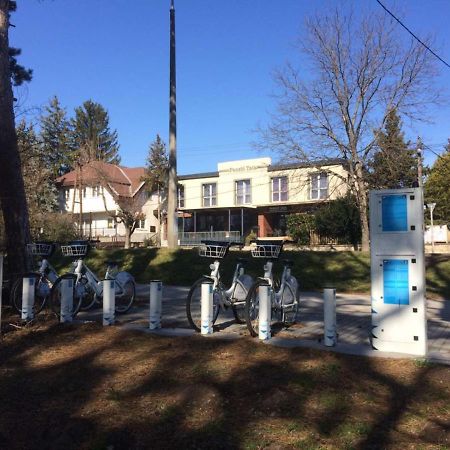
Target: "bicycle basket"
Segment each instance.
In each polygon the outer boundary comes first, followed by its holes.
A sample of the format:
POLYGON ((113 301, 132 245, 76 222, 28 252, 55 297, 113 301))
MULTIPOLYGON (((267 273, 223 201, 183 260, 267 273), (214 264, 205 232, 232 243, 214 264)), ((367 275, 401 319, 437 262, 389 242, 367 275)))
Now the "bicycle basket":
POLYGON ((269 244, 258 244, 255 248, 251 249, 252 257, 257 258, 275 259, 279 256, 282 246, 283 245, 269 244))
POLYGON ((53 252, 54 248, 54 244, 50 243, 36 242, 38 243, 27 244, 27 250, 29 254, 39 256, 50 256, 53 252))
POLYGON ((61 251, 64 256, 74 256, 83 257, 87 255, 88 248, 88 244, 70 244, 68 245, 61 245, 61 251))
POLYGON ((226 253, 229 246, 228 245, 208 244, 202 244, 199 248, 199 255, 203 257, 206 257, 219 259, 224 257, 226 253))

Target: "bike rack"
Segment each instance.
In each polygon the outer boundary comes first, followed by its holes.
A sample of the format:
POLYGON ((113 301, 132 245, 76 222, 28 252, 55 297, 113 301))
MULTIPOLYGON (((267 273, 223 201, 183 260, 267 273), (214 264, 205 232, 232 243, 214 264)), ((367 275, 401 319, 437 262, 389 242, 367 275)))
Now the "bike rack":
POLYGON ((30 273, 23 276, 22 293, 22 308, 21 319, 27 321, 33 320, 34 318, 35 289, 36 279, 40 276, 35 273, 30 273))
POLYGON ((201 335, 208 335, 213 333, 213 281, 204 281, 201 286, 201 335))
POLYGON ((259 288, 259 340, 267 340, 271 339, 271 298, 272 296, 270 291, 271 287, 267 285, 261 285, 259 288))
POLYGON ((108 280, 103 280, 103 326, 109 326, 115 324, 115 280, 106 279, 108 280))
POLYGON ((61 299, 60 322, 63 323, 69 323, 73 321, 73 300, 74 284, 77 277, 75 274, 64 274, 61 278, 61 299))
POLYGON ((162 282, 159 280, 152 280, 150 283, 150 288, 149 311, 149 330, 161 329, 162 304, 162 282))
POLYGON ((336 312, 336 289, 332 288, 325 288, 323 292, 324 308, 324 342, 325 346, 331 347, 337 344, 336 312))

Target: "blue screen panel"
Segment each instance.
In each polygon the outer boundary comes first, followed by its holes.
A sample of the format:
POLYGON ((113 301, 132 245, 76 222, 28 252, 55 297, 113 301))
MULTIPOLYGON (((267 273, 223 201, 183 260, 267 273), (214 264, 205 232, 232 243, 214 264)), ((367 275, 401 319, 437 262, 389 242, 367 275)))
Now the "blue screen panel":
POLYGON ((409 303, 409 288, 408 265, 408 260, 383 260, 383 298, 385 304, 408 305, 409 303))
POLYGON ((389 195, 387 196, 382 196, 382 232, 397 232, 408 231, 407 208, 407 195, 389 195))

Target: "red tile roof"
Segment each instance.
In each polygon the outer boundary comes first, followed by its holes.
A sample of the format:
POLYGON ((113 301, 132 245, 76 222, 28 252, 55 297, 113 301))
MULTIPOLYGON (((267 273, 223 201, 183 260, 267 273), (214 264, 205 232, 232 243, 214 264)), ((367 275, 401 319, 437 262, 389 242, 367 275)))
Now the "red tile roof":
MULTIPOLYGON (((144 184, 142 178, 145 174, 145 168, 142 167, 130 168, 111 164, 100 161, 92 161, 81 167, 81 178, 84 186, 91 186, 99 184, 109 188, 117 195, 125 197, 133 197, 141 188, 144 184)), ((66 174, 57 178, 56 182, 64 187, 69 187, 74 186, 78 172, 74 170, 66 174)))

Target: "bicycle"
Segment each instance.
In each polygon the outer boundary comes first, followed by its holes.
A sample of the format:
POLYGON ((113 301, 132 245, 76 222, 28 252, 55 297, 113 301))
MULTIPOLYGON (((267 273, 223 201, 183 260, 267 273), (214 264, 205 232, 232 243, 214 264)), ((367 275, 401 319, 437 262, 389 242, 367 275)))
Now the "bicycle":
POLYGON ((58 277, 56 270, 52 267, 48 260, 54 252, 56 248, 56 244, 49 242, 40 241, 35 243, 27 244, 27 251, 30 255, 42 257, 36 272, 32 272, 25 274, 22 278, 18 278, 14 283, 11 290, 11 304, 18 313, 22 315, 22 301, 23 279, 25 277, 32 277, 36 278, 35 286, 34 305, 34 314, 38 314, 45 306, 47 302, 53 285, 58 277))
MULTIPOLYGON (((74 263, 74 269, 72 273, 76 278, 73 284, 73 317, 81 310, 88 310, 92 308, 95 303, 100 303, 103 295, 103 284, 92 270, 84 263, 84 259, 87 255, 90 248, 88 241, 73 241, 65 245, 61 245, 61 250, 64 256, 75 258, 74 263)), ((118 270, 118 263, 115 261, 106 261, 107 268, 104 280, 115 280, 115 312, 119 314, 125 314, 131 307, 135 298, 136 286, 133 276, 127 272, 118 270)), ((61 290, 60 285, 63 277, 59 277, 55 282, 52 288, 51 295, 51 305, 54 312, 58 315, 60 314, 61 300, 61 290)))
POLYGON ((242 244, 218 241, 202 241, 202 245, 199 248, 199 255, 208 258, 214 258, 214 262, 209 266, 211 270, 210 275, 204 275, 193 284, 188 294, 186 301, 186 312, 189 323, 195 331, 200 332, 201 318, 201 285, 206 281, 213 281, 213 325, 217 319, 221 307, 226 309, 231 307, 236 322, 241 324, 245 323, 244 306, 249 287, 253 284, 253 278, 244 272, 245 259, 238 258, 230 287, 227 289, 221 281, 220 266, 220 260, 224 258, 228 253, 230 247, 236 245, 242 248, 242 244))
POLYGON ((270 241, 256 240, 256 247, 251 250, 252 257, 257 258, 265 258, 266 262, 264 266, 264 276, 258 278, 250 288, 245 303, 245 315, 247 328, 253 337, 258 336, 259 326, 259 288, 262 286, 269 286, 269 291, 272 313, 272 317, 276 317, 279 321, 285 325, 289 325, 295 322, 299 304, 299 292, 297 279, 291 273, 293 262, 289 260, 283 260, 284 267, 279 285, 274 281, 273 270, 273 266, 274 260, 278 259, 284 245, 284 241, 270 241))

